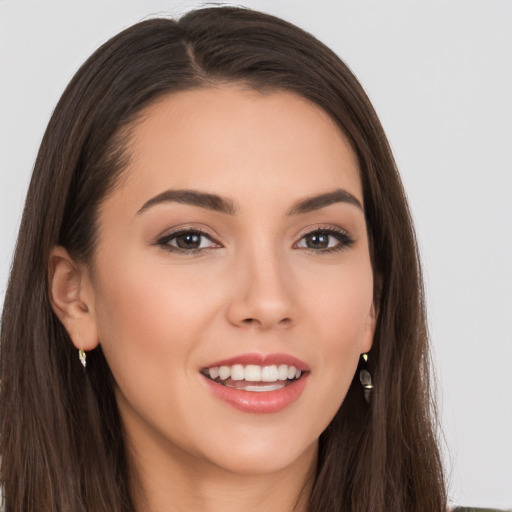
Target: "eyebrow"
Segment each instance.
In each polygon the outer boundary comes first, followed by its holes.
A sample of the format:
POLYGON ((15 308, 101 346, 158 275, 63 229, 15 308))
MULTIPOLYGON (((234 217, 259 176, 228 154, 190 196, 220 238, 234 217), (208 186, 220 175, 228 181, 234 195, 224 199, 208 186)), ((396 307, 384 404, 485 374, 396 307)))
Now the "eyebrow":
MULTIPOLYGON (((161 193, 150 199, 138 210, 137 214, 141 214, 150 208, 156 205, 169 202, 175 202, 199 207, 231 215, 236 215, 237 208, 232 200, 213 194, 192 190, 174 190, 170 189, 161 193)), ((363 207, 361 203, 354 195, 343 189, 337 189, 330 192, 321 194, 301 200, 294 204, 291 209, 287 211, 286 216, 293 216, 312 212, 336 203, 345 203, 353 205, 363 211, 363 207)))
POLYGON ((195 206, 231 215, 235 214, 237 210, 233 202, 229 199, 221 197, 217 195, 191 190, 168 190, 150 199, 136 212, 140 214, 147 210, 151 207, 161 203, 174 202, 195 206))
POLYGON ((355 206, 362 211, 364 211, 362 204, 354 195, 343 189, 337 189, 331 192, 321 194, 298 201, 287 213, 288 216, 303 214, 321 209, 330 205, 337 203, 346 203, 355 206))

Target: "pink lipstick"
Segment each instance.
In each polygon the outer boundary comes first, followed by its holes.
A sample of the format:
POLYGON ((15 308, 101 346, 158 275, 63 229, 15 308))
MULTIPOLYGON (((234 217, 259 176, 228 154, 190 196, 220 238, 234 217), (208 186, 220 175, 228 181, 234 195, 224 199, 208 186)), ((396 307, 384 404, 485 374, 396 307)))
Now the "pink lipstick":
POLYGON ((245 412, 256 413, 273 413, 281 411, 299 398, 305 387, 310 370, 304 362, 292 356, 285 354, 267 354, 249 353, 214 362, 200 370, 206 384, 214 395, 235 408, 245 412))

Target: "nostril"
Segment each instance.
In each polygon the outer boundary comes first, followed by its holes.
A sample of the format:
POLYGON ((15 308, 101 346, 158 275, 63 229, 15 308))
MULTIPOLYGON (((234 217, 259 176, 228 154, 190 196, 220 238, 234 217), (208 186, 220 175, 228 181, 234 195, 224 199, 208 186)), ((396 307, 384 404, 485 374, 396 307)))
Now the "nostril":
MULTIPOLYGON (((264 323, 259 320, 255 318, 247 318, 242 321, 243 325, 248 325, 248 326, 256 324, 264 326, 264 323)), ((282 319, 277 322, 277 325, 284 326, 288 326, 292 323, 292 319, 288 317, 282 319)))

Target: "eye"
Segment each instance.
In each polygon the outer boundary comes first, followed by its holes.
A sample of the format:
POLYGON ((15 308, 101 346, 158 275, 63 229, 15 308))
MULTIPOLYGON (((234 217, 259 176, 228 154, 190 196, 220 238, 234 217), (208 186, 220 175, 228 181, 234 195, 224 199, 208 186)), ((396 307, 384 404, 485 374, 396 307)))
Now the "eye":
POLYGON ((192 229, 180 229, 161 238, 157 241, 157 245, 162 246, 166 249, 173 252, 191 253, 200 252, 203 250, 211 248, 219 247, 221 246, 208 235, 200 230, 192 229))
POLYGON ((313 250, 320 252, 330 252, 343 249, 352 245, 354 241, 352 239, 345 231, 338 228, 322 228, 310 232, 306 234, 299 240, 295 246, 296 248, 313 250))

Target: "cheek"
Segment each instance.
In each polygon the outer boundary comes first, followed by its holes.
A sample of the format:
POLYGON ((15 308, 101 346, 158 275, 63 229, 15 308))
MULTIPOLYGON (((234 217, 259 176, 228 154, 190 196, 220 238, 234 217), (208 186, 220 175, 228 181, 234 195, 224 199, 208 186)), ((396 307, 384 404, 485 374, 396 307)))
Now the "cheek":
POLYGON ((361 353, 368 351, 373 340, 373 283, 371 265, 363 262, 359 265, 350 266, 350 271, 341 268, 336 278, 324 282, 324 290, 309 295, 310 304, 309 309, 314 312, 315 351, 317 355, 316 377, 319 388, 319 396, 323 397, 318 406, 329 422, 339 408, 353 379, 361 353))
POLYGON ((315 287, 314 292, 309 293, 311 303, 306 307, 314 313, 317 328, 321 334, 321 339, 325 340, 325 349, 334 355, 337 353, 341 354, 347 351, 365 349, 367 339, 373 335, 373 277, 370 262, 363 259, 355 265, 340 266, 338 271, 325 276, 322 287, 315 287))
POLYGON ((163 335, 163 341, 167 346, 171 340, 167 339, 171 333, 185 334, 181 327, 193 328, 195 324, 191 319, 197 318, 197 311, 210 301, 209 290, 201 286, 202 278, 197 272, 193 273, 174 268, 162 258, 153 258, 137 257, 137 253, 114 260, 105 259, 102 263, 101 273, 98 280, 101 284, 96 295, 97 305, 97 316, 100 329, 105 335, 99 339, 104 343, 111 339, 144 343, 156 342, 163 335))
POLYGON ((102 283, 96 294, 96 314, 99 337, 102 348, 117 385, 118 403, 125 423, 133 429, 141 425, 151 424, 155 428, 172 434, 177 439, 185 439, 196 420, 191 419, 190 404, 194 401, 193 391, 197 391, 197 372, 194 358, 201 346, 204 334, 214 315, 216 300, 214 287, 200 286, 205 277, 184 269, 175 270, 167 263, 154 258, 150 261, 125 254, 122 259, 112 260, 103 259, 98 282, 102 283), (172 421, 177 417, 183 418, 181 422, 172 421), (145 418, 142 423, 135 418, 145 418))
POLYGON ((198 293, 198 283, 190 282, 186 272, 171 272, 169 266, 154 261, 146 262, 126 256, 117 260, 103 260, 101 269, 102 273, 98 280, 101 284, 96 295, 96 314, 99 340, 118 384, 129 386, 134 376, 149 382, 160 372, 167 381, 171 372, 176 370, 170 366, 184 362, 193 350, 203 323, 208 319, 208 304, 213 303, 207 293, 198 293), (203 312, 203 318, 197 314, 199 310, 203 312))

